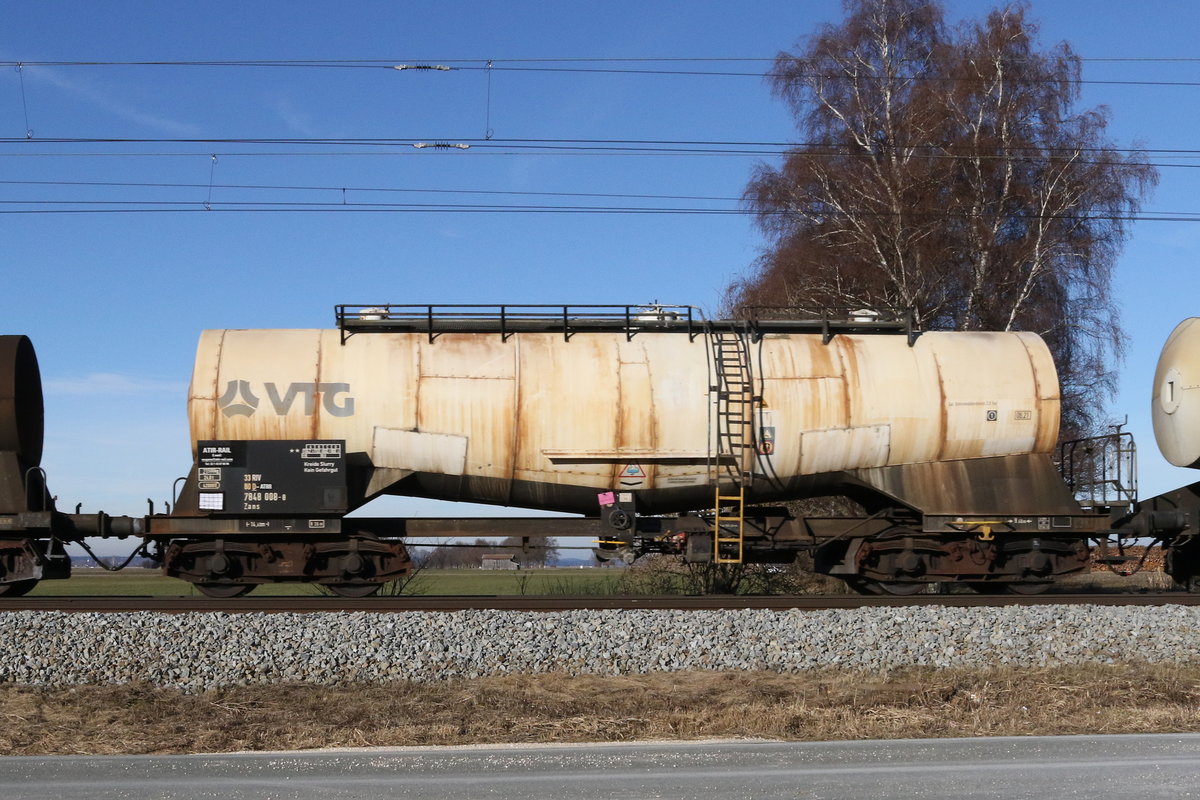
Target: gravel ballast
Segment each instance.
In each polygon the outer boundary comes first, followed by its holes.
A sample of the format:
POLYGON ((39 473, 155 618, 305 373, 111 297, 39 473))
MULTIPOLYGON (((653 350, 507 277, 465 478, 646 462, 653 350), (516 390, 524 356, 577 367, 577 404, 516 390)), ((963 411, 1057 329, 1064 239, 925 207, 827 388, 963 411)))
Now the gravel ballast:
POLYGON ((966 608, 932 606, 819 611, 653 611, 649 610, 530 612, 487 610, 394 613, 222 614, 0 612, 0 682, 53 687, 141 682, 193 692, 238 685, 297 682, 328 685, 403 680, 424 682, 515 673, 545 673, 617 675, 686 670, 763 670, 790 672, 821 668, 884 670, 914 666, 961 668, 1127 662, 1196 663, 1200 608, 1184 607, 1046 605, 966 608))

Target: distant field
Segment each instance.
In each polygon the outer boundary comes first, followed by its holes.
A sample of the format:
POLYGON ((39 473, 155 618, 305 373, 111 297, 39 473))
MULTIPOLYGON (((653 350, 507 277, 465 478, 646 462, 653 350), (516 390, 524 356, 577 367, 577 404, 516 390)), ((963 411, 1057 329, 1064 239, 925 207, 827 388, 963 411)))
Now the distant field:
POLYGON ((547 568, 518 571, 499 571, 471 569, 426 570, 419 573, 406 588, 407 593, 429 595, 588 595, 609 594, 615 590, 624 570, 613 568, 547 568))
MULTIPOLYGON (((418 573, 406 588, 408 594, 437 595, 595 595, 612 593, 623 570, 610 568, 549 568, 520 571, 486 571, 475 569, 424 570, 418 573)), ((199 594, 188 582, 163 576, 155 569, 129 569, 114 573, 93 569, 78 569, 69 580, 43 581, 31 592, 31 596, 100 596, 109 595, 132 596, 190 596, 199 594)), ((267 596, 320 595, 320 588, 307 584, 271 584, 257 587, 252 594, 267 596)))

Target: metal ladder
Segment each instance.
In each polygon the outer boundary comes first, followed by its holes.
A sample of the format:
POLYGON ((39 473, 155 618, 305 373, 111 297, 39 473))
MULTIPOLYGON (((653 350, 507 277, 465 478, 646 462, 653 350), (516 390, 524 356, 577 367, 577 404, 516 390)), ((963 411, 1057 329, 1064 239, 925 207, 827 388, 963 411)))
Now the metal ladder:
POLYGON ((746 485, 753 480, 753 466, 756 455, 753 416, 755 400, 749 350, 745 335, 735 330, 725 331, 710 329, 708 333, 713 361, 713 379, 709 389, 713 400, 710 404, 711 423, 715 431, 715 456, 709 459, 709 481, 714 488, 713 563, 738 564, 743 562, 744 540, 744 516, 746 485))

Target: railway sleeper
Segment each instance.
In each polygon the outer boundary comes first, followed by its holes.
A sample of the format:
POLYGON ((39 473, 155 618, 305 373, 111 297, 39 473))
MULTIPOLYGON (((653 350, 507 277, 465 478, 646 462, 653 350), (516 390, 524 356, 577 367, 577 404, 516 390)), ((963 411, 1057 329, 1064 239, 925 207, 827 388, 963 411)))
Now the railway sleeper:
POLYGON ((235 597, 248 593, 257 585, 267 583, 300 582, 321 584, 342 596, 359 597, 375 594, 383 584, 412 573, 412 563, 404 542, 361 536, 344 538, 307 540, 261 538, 212 538, 170 541, 163 553, 163 574, 192 582, 202 593, 215 597, 235 597))

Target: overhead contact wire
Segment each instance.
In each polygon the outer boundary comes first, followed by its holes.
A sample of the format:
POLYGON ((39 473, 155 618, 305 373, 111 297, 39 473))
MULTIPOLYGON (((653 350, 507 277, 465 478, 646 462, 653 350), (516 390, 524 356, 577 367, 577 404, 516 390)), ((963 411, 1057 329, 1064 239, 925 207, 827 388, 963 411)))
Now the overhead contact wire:
MULTIPOLYGON (((564 66, 505 66, 496 64, 663 63, 775 63, 775 58, 681 58, 573 59, 436 59, 436 66, 430 63, 408 64, 405 59, 291 60, 139 61, 64 61, 6 62, 12 65, 22 63, 42 66, 79 67, 133 66, 142 67, 303 68, 345 69, 428 70, 432 69, 501 71, 645 75, 660 76, 774 78, 785 77, 768 71, 737 71, 576 67, 564 66)), ((1080 85, 1169 86, 1193 88, 1200 85, 1200 81, 1122 80, 1072 79, 1066 82, 1080 85)), ((1084 62, 1109 63, 1193 63, 1195 58, 1147 58, 1080 58, 1084 62)), ((908 75, 903 80, 945 82, 965 82, 982 80, 977 76, 908 75)), ((890 75, 859 75, 864 80, 894 80, 890 75)), ((815 72, 791 77, 810 78, 830 77, 829 73, 815 72)), ((1031 82, 1056 83, 1061 81, 1047 78, 1031 82)))
MULTIPOLYGON (((189 211, 218 211, 243 213, 290 212, 439 213, 628 214, 691 215, 710 216, 746 216, 761 213, 746 209, 649 207, 489 205, 447 204, 381 204, 359 203, 348 204, 308 202, 230 202, 214 204, 210 208, 198 209, 188 201, 35 201, 0 200, 0 206, 71 206, 71 208, 14 208, 0 209, 1 214, 155 213, 189 211), (111 208, 111 206, 133 206, 124 208, 111 208)), ((1129 221, 1200 222, 1200 212, 1151 212, 1146 214, 1006 215, 1015 219, 1040 219, 1129 221)), ((929 219, 993 218, 994 214, 943 214, 927 214, 929 219)), ((892 216, 883 214, 870 214, 865 216, 877 217, 892 216)), ((792 212, 779 211, 775 215, 784 215, 792 212)))

